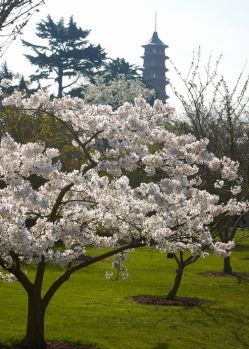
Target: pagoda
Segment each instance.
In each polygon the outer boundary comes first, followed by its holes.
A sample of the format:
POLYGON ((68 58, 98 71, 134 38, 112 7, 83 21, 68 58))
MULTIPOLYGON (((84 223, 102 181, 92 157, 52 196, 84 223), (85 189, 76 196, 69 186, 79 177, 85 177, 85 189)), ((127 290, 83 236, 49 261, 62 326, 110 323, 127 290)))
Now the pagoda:
POLYGON ((166 93, 166 88, 167 82, 166 77, 166 73, 168 70, 165 63, 168 58, 165 53, 165 49, 169 47, 159 39, 155 23, 155 30, 151 39, 145 44, 141 46, 144 48, 144 56, 142 56, 143 60, 143 77, 144 81, 149 85, 147 86, 154 88, 156 92, 158 98, 165 103, 168 97, 166 93))

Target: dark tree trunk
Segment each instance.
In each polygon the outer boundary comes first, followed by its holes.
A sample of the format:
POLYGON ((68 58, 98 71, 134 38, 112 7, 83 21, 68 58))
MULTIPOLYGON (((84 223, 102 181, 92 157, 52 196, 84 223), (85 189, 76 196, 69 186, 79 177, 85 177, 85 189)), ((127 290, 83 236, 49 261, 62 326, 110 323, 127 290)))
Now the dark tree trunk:
POLYGON ((224 258, 223 272, 226 274, 231 275, 232 273, 232 269, 230 256, 228 256, 224 258))
POLYGON ((181 281, 183 273, 184 267, 184 265, 180 264, 179 266, 178 264, 178 269, 176 270, 176 274, 173 286, 169 292, 167 296, 168 299, 174 299, 178 291, 181 281))
POLYGON ((35 280, 33 284, 31 282, 26 288, 28 299, 28 310, 27 323, 26 334, 22 342, 22 347, 26 349, 45 349, 46 345, 44 335, 44 329, 45 311, 46 307, 42 299, 41 294, 43 280, 45 268, 44 258, 42 258, 41 262, 38 264, 37 269, 35 280))
POLYGON ((62 68, 59 68, 58 71, 58 76, 57 80, 58 84, 58 97, 61 98, 62 98, 63 88, 62 82, 63 80, 63 72, 62 68))
MULTIPOLYGON (((94 257, 90 257, 85 261, 73 266, 65 271, 50 287, 42 299, 41 293, 44 273, 46 265, 44 259, 38 264, 35 282, 32 284, 28 279, 25 274, 18 270, 9 269, 14 273, 23 286, 27 293, 28 297, 28 313, 26 334, 21 344, 20 348, 27 349, 46 349, 47 346, 45 341, 44 332, 45 311, 52 298, 61 285, 69 279, 71 274, 76 271, 102 260, 115 254, 131 248, 143 246, 140 240, 120 247, 115 250, 109 251, 101 255, 94 257)), ((50 220, 52 216, 52 211, 50 220)))
POLYGON ((43 305, 39 290, 34 289, 28 295, 28 313, 27 324, 26 335, 22 342, 23 347, 29 349, 45 349, 46 345, 44 335, 44 327, 45 309, 43 305))

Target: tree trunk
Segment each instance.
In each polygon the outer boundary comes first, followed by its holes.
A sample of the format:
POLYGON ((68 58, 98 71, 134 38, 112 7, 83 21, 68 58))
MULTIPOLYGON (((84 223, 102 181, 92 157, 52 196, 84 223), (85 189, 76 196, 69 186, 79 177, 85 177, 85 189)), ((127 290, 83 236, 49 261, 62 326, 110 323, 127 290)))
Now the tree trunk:
POLYGON ((58 98, 62 98, 63 88, 62 82, 63 80, 63 72, 62 68, 59 68, 58 71, 58 76, 57 80, 58 84, 58 98))
POLYGON ((45 349, 46 345, 44 337, 44 328, 45 308, 42 301, 41 297, 40 290, 34 287, 28 294, 28 311, 27 326, 26 335, 22 342, 22 346, 26 349, 45 349))
POLYGON ((178 291, 181 281, 183 273, 184 267, 185 266, 181 265, 182 264, 178 265, 178 269, 176 270, 176 274, 173 286, 169 292, 167 296, 168 299, 174 299, 178 291))
POLYGON ((224 258, 223 272, 226 274, 227 274, 231 275, 232 273, 231 261, 230 256, 228 256, 224 258))

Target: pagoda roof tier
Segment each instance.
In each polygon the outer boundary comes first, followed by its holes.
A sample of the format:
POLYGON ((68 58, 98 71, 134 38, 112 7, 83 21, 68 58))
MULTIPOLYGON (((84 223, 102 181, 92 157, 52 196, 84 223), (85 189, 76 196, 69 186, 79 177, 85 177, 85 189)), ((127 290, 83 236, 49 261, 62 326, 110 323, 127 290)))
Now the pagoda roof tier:
POLYGON ((165 44, 159 39, 157 32, 155 31, 153 34, 151 39, 144 45, 141 46, 144 47, 151 45, 158 46, 162 46, 166 48, 169 46, 165 44))

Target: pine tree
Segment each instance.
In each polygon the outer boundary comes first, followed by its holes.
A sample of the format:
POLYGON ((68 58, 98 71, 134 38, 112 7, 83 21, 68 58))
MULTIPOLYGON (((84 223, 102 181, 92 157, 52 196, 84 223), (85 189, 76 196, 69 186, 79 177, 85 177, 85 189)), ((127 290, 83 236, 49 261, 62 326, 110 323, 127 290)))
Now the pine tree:
POLYGON ((13 74, 9 69, 6 61, 5 61, 1 64, 0 71, 0 80, 5 78, 6 79, 10 79, 10 81, 13 77, 13 74))
POLYGON ((37 37, 47 41, 44 46, 33 44, 23 40, 23 45, 30 48, 35 52, 35 56, 29 55, 25 55, 31 63, 37 66, 38 68, 35 74, 31 76, 31 80, 53 79, 58 85, 58 97, 62 97, 64 89, 71 86, 78 81, 80 77, 84 77, 92 81, 96 72, 102 65, 105 58, 105 53, 100 45, 91 45, 87 39, 91 30, 84 30, 76 25, 72 16, 66 26, 62 17, 57 23, 49 16, 44 20, 37 24, 37 29, 36 33, 37 37), (67 78, 66 83, 63 81, 67 78))
POLYGON ((139 73, 139 69, 140 68, 135 65, 133 65, 128 62, 123 58, 118 58, 114 59, 111 59, 105 64, 104 69, 102 74, 104 78, 105 81, 107 82, 119 79, 122 75, 125 79, 130 80, 142 80, 141 74, 139 73))
MULTIPOLYGON (((13 72, 10 70, 8 66, 6 61, 5 61, 1 64, 0 69, 0 82, 3 79, 7 79, 12 80, 14 76, 13 72)), ((15 87, 13 86, 4 87, 2 86, 1 88, 4 94, 7 95, 7 94, 9 95, 13 93, 15 87)), ((1 124, 1 120, 0 122, 1 124)))
POLYGON ((5 95, 9 95, 13 94, 15 90, 20 90, 26 93, 26 95, 30 96, 30 95, 38 90, 38 88, 29 88, 30 82, 31 81, 26 80, 23 75, 18 79, 17 77, 9 68, 6 61, 5 61, 1 64, 0 69, 0 81, 3 79, 7 79, 11 80, 15 78, 16 82, 14 85, 12 81, 12 83, 10 86, 6 87, 2 87, 2 91, 3 91, 5 95))

